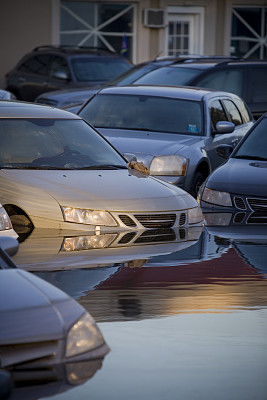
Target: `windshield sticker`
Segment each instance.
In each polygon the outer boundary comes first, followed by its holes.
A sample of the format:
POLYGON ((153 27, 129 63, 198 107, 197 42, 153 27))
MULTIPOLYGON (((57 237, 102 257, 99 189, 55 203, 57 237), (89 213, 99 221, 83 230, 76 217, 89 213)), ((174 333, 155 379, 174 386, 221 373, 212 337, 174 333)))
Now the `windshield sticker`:
POLYGON ((188 132, 198 133, 198 129, 196 125, 190 124, 188 126, 188 132))

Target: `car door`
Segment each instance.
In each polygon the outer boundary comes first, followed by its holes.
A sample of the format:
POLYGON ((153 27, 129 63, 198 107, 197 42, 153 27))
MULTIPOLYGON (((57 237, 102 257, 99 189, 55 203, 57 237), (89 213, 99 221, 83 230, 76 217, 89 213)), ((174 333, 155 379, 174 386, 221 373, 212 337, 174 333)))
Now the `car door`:
POLYGON ((225 161, 223 158, 217 155, 216 150, 217 146, 221 144, 227 144, 235 147, 248 130, 252 123, 248 122, 249 116, 242 116, 241 111, 233 100, 234 99, 225 97, 223 98, 214 98, 209 101, 208 106, 210 120, 211 126, 211 133, 210 137, 206 141, 206 150, 211 164, 212 170, 216 168, 225 161), (235 124, 235 130, 231 133, 218 134, 215 129, 216 127, 216 123, 220 121, 229 121, 235 124))

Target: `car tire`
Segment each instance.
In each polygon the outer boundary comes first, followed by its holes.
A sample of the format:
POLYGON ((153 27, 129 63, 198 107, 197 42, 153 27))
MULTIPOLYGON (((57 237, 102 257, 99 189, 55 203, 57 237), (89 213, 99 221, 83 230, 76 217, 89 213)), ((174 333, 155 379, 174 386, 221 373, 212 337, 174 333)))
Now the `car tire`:
POLYGON ((192 196, 196 198, 199 190, 204 181, 205 181, 206 177, 199 171, 197 171, 194 176, 192 181, 190 193, 192 196))

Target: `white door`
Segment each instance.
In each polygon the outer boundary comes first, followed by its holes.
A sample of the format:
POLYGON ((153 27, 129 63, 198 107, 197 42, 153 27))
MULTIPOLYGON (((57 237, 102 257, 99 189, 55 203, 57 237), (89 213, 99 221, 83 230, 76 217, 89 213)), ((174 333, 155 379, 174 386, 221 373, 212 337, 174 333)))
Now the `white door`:
POLYGON ((203 54, 203 13, 201 8, 175 7, 168 7, 168 12, 167 17, 168 27, 166 31, 166 45, 167 55, 175 56, 191 54, 203 54))

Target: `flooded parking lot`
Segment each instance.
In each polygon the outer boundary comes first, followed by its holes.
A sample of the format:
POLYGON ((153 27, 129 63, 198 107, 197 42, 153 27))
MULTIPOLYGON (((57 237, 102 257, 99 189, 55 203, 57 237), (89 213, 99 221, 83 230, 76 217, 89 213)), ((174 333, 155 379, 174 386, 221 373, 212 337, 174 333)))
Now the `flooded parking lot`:
POLYGON ((136 233, 84 236, 62 236, 38 230, 21 242, 19 251, 13 259, 18 265, 48 281, 68 293, 90 312, 98 324, 111 351, 106 355, 101 366, 67 369, 59 382, 46 380, 45 384, 27 385, 22 382, 14 392, 14 398, 36 399, 44 397, 54 399, 165 399, 216 399, 223 400, 250 399, 267 400, 267 232, 261 227, 245 227, 238 229, 227 227, 207 227, 200 229, 153 231, 136 233))

